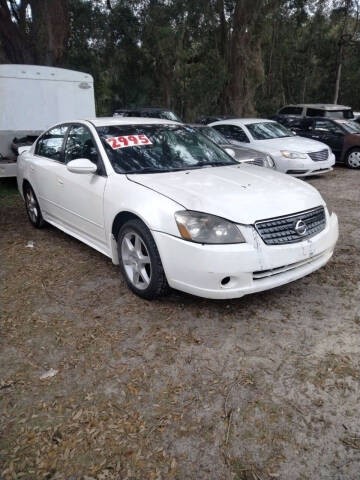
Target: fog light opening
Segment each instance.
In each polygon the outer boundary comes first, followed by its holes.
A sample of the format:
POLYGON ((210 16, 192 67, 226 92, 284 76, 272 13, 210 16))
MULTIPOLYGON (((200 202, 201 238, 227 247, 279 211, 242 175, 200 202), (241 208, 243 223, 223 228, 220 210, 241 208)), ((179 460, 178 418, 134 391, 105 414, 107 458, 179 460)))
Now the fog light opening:
POLYGON ((221 285, 224 286, 228 285, 230 281, 231 280, 229 276, 225 277, 221 280, 221 285))

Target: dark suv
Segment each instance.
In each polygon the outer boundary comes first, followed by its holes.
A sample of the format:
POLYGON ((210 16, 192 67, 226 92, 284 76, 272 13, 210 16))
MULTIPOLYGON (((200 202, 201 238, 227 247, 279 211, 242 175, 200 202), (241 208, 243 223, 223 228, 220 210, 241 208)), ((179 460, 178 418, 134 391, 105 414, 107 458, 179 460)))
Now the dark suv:
POLYGON ((337 163, 345 163, 347 167, 355 169, 360 169, 360 124, 352 120, 327 118, 321 117, 316 117, 312 118, 282 119, 281 123, 286 126, 298 135, 320 141, 328 145, 332 150, 335 155, 337 163))
POLYGON ((144 117, 157 118, 169 120, 178 122, 183 123, 183 122, 175 113, 170 110, 164 108, 158 107, 130 107, 128 108, 123 108, 115 110, 113 116, 132 117, 144 117))

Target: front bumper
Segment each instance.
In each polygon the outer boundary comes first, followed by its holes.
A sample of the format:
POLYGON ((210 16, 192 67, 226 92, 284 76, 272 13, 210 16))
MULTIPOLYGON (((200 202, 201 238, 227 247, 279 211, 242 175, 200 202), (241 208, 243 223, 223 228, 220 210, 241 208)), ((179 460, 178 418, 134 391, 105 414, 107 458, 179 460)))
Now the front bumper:
POLYGON ((253 227, 242 227, 247 243, 230 245, 203 245, 191 242, 161 232, 152 232, 160 254, 167 279, 170 286, 179 290, 202 297, 214 299, 223 299, 238 298, 248 294, 270 289, 293 281, 307 275, 325 265, 332 255, 338 236, 338 220, 335 214, 327 216, 327 223, 325 229, 317 235, 302 242, 284 245, 272 246, 265 245, 253 227))
POLYGON ((281 156, 274 158, 275 163, 278 170, 296 177, 303 177, 322 174, 332 171, 335 164, 335 156, 332 152, 326 161, 313 161, 310 157, 307 159, 287 159, 281 156))

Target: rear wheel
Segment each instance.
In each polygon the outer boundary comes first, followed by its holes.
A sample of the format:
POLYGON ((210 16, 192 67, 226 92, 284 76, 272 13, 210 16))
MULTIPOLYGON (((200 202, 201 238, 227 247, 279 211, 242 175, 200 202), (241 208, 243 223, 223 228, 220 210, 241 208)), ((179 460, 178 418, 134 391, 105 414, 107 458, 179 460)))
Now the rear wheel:
POLYGON ((160 257, 155 243, 150 231, 142 221, 136 219, 126 222, 121 228, 118 237, 118 250, 120 267, 128 286, 134 293, 143 298, 152 299, 164 295, 168 289, 168 285, 160 257))
POLYGON ((360 150, 359 148, 355 148, 350 151, 346 154, 345 163, 348 168, 355 169, 359 169, 360 167, 360 150))
POLYGON ((30 185, 26 185, 24 189, 25 205, 28 217, 32 225, 36 228, 42 228, 45 224, 38 201, 34 192, 30 185))

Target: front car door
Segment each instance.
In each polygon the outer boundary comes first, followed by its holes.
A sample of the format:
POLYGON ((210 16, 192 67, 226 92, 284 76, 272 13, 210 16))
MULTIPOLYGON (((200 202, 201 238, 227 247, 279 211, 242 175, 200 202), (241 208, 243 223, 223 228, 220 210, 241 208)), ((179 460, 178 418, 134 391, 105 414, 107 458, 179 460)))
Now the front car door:
POLYGON ((77 236, 91 244, 96 248, 102 251, 107 248, 106 235, 104 223, 103 200, 107 178, 105 168, 95 140, 88 127, 83 124, 70 124, 65 141, 64 154, 64 165, 57 182, 59 199, 61 199, 62 213, 62 223, 64 227, 69 229, 77 236), (66 163, 79 158, 87 158, 98 166, 97 174, 81 174, 70 172, 66 167, 66 163))
POLYGON ((30 167, 30 181, 33 187, 41 208, 44 218, 50 221, 58 221, 61 216, 61 208, 58 202, 57 194, 58 188, 58 180, 59 174, 64 168, 64 160, 63 149, 65 137, 68 129, 68 125, 59 125, 46 132, 38 139, 30 167))

